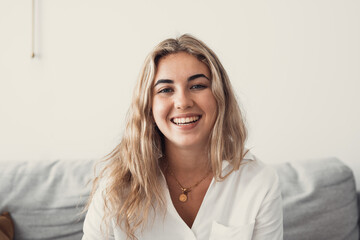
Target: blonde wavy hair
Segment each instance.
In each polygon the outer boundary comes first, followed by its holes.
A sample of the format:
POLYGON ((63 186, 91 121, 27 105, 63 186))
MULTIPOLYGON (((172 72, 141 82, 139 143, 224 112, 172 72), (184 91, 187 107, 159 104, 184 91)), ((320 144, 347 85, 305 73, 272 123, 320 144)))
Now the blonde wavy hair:
POLYGON ((165 202, 159 179, 160 171, 159 162, 163 154, 164 142, 164 137, 154 124, 151 108, 154 77, 157 69, 157 64, 162 57, 180 52, 185 52, 194 56, 200 61, 207 65, 211 73, 211 88, 217 103, 217 109, 218 115, 209 138, 208 159, 216 181, 222 181, 233 171, 238 169, 245 154, 244 146, 247 136, 247 132, 242 115, 227 74, 215 53, 201 41, 188 34, 185 34, 175 39, 167 39, 158 44, 146 58, 140 73, 137 84, 134 90, 132 102, 127 115, 126 127, 119 145, 104 159, 105 166, 94 180, 89 205, 102 179, 107 183, 102 194, 104 201, 104 220, 108 229, 109 219, 115 219, 117 224, 127 235, 128 239, 136 239, 135 233, 144 227, 148 222, 149 213, 151 209, 160 214, 159 209, 166 211, 165 202), (232 171, 226 175, 222 176, 222 162, 226 158, 232 165, 232 171))

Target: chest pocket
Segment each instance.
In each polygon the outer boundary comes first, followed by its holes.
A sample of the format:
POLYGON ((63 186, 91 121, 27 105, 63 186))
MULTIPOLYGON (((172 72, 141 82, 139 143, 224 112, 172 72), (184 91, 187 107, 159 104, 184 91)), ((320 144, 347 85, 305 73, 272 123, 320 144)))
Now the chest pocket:
POLYGON ((249 224, 237 226, 231 226, 231 227, 223 225, 214 221, 213 221, 212 225, 212 229, 211 231, 209 240, 225 240, 223 239, 230 240, 251 240, 253 233, 254 226, 255 222, 253 222, 249 224))

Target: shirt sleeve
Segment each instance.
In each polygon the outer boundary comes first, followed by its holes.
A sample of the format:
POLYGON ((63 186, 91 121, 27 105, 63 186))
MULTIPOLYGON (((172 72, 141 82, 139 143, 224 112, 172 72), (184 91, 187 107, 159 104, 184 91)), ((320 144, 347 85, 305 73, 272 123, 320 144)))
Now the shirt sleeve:
POLYGON ((103 195, 100 187, 96 192, 93 197, 84 221, 83 230, 84 234, 81 240, 98 240, 105 239, 114 240, 113 227, 109 220, 108 231, 108 238, 106 238, 106 234, 107 230, 106 226, 103 221, 104 211, 104 204, 103 195))
POLYGON ((273 173, 269 182, 271 184, 267 193, 262 203, 258 213, 256 217, 254 230, 252 239, 255 240, 271 239, 274 240, 283 240, 283 213, 282 206, 281 191, 279 182, 279 178, 275 170, 271 172, 273 173))

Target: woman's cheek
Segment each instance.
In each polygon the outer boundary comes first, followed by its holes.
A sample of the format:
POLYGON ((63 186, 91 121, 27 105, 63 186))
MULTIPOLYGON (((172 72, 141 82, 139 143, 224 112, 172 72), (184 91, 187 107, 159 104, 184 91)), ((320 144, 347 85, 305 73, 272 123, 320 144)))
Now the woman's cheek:
POLYGON ((165 101, 157 99, 154 99, 153 106, 153 115, 156 122, 162 121, 166 120, 168 115, 170 112, 169 101, 167 100, 165 101))

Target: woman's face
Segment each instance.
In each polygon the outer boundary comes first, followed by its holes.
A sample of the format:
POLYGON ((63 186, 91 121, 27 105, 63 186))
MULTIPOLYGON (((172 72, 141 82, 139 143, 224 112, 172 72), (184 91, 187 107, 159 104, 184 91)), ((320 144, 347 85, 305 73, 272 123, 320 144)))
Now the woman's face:
POLYGON ((179 53, 167 55, 159 60, 153 84, 153 89, 152 110, 154 119, 158 127, 165 137, 165 144, 172 144, 177 147, 186 148, 199 148, 206 147, 210 133, 215 123, 217 111, 217 104, 211 89, 211 75, 207 66, 195 57, 185 52, 179 52, 179 53))

